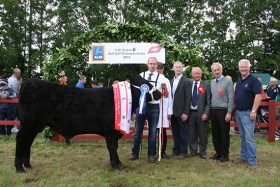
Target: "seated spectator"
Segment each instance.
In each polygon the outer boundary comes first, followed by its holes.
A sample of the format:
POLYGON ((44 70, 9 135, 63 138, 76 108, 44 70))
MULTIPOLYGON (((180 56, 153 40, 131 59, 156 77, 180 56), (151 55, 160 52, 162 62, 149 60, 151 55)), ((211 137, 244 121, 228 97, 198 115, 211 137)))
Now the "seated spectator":
POLYGON ((271 77, 270 80, 270 85, 269 85, 266 87, 266 91, 267 95, 270 100, 276 100, 276 97, 279 92, 280 94, 280 88, 277 84, 277 79, 273 77, 271 77))
MULTIPOLYGON (((0 120, 15 120, 15 105, 12 103, 0 103, 0 120)), ((16 98, 16 94, 13 89, 9 88, 7 79, 2 79, 0 82, 0 98, 7 98, 11 99, 12 98, 16 98)), ((11 135, 11 131, 13 127, 12 125, 0 125, 0 135, 11 135)))

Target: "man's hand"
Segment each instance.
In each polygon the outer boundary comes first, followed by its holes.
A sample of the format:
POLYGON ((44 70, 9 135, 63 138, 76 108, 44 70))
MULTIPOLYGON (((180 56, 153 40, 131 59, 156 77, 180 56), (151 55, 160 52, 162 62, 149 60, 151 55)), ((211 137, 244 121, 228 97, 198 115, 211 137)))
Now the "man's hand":
POLYGON ((171 120, 171 115, 168 115, 168 120, 171 120))
POLYGON ((231 121, 231 114, 226 114, 225 121, 227 122, 231 121))
POLYGON ((207 121, 208 120, 208 116, 205 114, 203 114, 201 118, 202 121, 207 121))
POLYGON ((187 121, 188 117, 188 115, 186 114, 182 114, 181 118, 183 122, 184 121, 187 121))
POLYGON ((256 119, 256 112, 251 112, 250 115, 250 119, 251 121, 255 121, 256 119))

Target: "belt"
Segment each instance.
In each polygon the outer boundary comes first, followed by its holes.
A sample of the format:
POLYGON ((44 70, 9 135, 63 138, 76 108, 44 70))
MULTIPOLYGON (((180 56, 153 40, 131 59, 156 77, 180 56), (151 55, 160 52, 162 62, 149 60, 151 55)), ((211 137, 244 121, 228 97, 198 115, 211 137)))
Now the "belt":
POLYGON ((190 109, 190 111, 195 112, 197 112, 197 109, 190 109))

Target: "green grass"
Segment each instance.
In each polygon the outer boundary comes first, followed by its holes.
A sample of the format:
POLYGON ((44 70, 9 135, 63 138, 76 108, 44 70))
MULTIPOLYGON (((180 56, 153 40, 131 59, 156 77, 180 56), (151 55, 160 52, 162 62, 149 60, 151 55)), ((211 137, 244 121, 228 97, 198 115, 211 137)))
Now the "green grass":
MULTIPOLYGON (((15 136, 8 138, 0 137, 0 187, 13 186, 26 186, 30 187, 47 186, 59 186, 63 187, 68 186, 117 186, 121 187, 132 186, 204 186, 226 186, 280 186, 280 141, 273 144, 267 143, 267 134, 259 133, 256 136, 257 148, 258 168, 253 171, 249 170, 246 164, 240 165, 235 165, 230 162, 223 163, 208 159, 214 153, 211 140, 209 137, 208 158, 206 161, 199 158, 188 158, 185 160, 178 160, 174 158, 167 160, 163 160, 155 164, 151 164, 147 162, 146 154, 147 150, 147 139, 143 143, 143 151, 141 161, 128 161, 130 155, 133 142, 130 140, 121 140, 119 143, 119 155, 124 167, 122 172, 113 171, 109 165, 109 157, 104 140, 86 141, 75 141, 69 146, 63 143, 51 142, 44 143, 40 136, 37 137, 32 147, 31 159, 32 169, 23 174, 16 174, 13 166, 15 149, 15 136)), ((231 136, 230 159, 238 158, 240 145, 240 141, 238 136, 231 136)), ((168 152, 170 153, 173 142, 169 139, 168 152)))

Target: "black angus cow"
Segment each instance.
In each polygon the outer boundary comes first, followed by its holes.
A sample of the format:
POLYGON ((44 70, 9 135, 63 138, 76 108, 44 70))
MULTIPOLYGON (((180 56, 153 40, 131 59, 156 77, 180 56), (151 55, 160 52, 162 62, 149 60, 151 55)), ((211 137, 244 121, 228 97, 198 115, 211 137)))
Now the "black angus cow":
MULTIPOLYGON (((20 90, 19 103, 19 115, 21 123, 21 128, 16 137, 16 149, 15 162, 16 172, 25 172, 24 168, 31 168, 30 161, 30 152, 31 146, 37 134, 43 131, 46 124, 48 126, 53 130, 68 139, 79 134, 97 134, 105 137, 110 157, 110 165, 115 169, 121 169, 121 163, 117 152, 118 146, 118 139, 123 136, 120 132, 114 129, 114 101, 113 88, 81 89, 64 86, 51 82, 34 79, 30 79, 25 82, 20 90)), ((138 106, 140 94, 139 86, 146 83, 149 87, 150 91, 147 95, 146 102, 152 101, 152 95, 155 100, 160 99, 161 94, 158 90, 154 90, 152 85, 140 76, 131 79, 132 105, 133 112, 138 106)))

